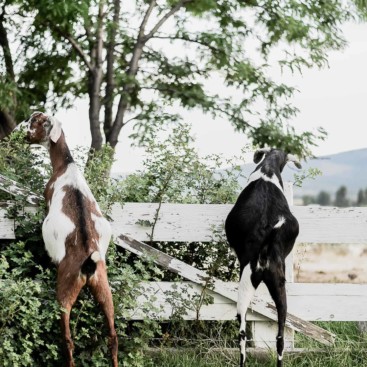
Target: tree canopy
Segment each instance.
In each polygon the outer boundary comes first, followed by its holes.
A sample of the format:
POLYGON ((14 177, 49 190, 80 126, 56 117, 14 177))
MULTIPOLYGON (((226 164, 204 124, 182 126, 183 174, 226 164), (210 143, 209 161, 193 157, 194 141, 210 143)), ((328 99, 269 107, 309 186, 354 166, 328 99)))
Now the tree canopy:
POLYGON ((275 65, 295 71, 314 66, 321 67, 327 65, 327 51, 343 48, 345 44, 340 27, 342 23, 353 17, 354 8, 352 3, 330 0, 139 0, 124 2, 117 0, 64 0, 53 2, 42 0, 3 0, 0 13, 0 53, 2 57, 0 64, 0 117, 4 134, 31 110, 38 108, 54 109, 71 106, 78 97, 89 99, 89 117, 93 148, 99 150, 105 141, 115 148, 122 129, 128 124, 134 124, 135 136, 141 142, 156 126, 180 119, 179 111, 183 109, 198 109, 215 117, 222 116, 229 119, 235 128, 244 132, 255 144, 276 146, 304 156, 311 155, 310 148, 325 136, 322 129, 317 134, 307 131, 297 134, 290 121, 298 111, 289 101, 295 91, 294 87, 272 80, 268 71, 275 65), (213 92, 207 83, 214 75, 219 80, 220 88, 213 92))

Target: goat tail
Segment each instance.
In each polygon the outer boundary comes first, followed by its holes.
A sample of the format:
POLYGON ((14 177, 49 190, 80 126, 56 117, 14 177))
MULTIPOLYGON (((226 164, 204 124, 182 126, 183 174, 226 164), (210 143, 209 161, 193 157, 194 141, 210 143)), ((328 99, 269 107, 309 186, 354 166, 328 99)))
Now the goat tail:
POLYGON ((97 263, 102 260, 102 259, 101 255, 99 251, 93 251, 83 263, 81 267, 81 273, 89 278, 90 277, 95 273, 97 267, 97 263))

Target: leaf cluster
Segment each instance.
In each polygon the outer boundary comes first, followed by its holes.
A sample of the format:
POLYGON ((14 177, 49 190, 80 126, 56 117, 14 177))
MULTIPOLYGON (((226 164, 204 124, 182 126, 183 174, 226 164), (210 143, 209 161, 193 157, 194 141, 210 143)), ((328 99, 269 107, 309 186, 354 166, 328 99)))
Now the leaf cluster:
MULTIPOLYGON (((6 1, 4 20, 10 39, 19 45, 19 50, 14 60, 15 80, 3 79, 4 87, 0 93, 0 107, 15 104, 17 118, 21 118, 29 109, 50 107, 71 106, 77 97, 98 97, 97 113, 104 109, 108 116, 111 104, 126 106, 118 112, 123 116, 119 129, 132 120, 138 125, 134 136, 141 143, 147 130, 171 120, 177 120, 180 113, 172 112, 172 106, 180 106, 184 109, 197 109, 216 117, 220 116, 230 120, 235 128, 246 133, 257 144, 267 140, 269 130, 278 130, 277 138, 270 143, 286 140, 303 153, 309 153, 308 141, 317 142, 318 133, 307 131, 303 133, 287 128, 290 120, 299 111, 290 102, 297 89, 271 79, 270 74, 275 65, 293 72, 306 68, 327 66, 327 56, 330 51, 342 49, 345 45, 340 26, 362 12, 362 2, 325 0, 287 1, 259 0, 228 0, 224 1, 204 0, 190 1, 168 0, 156 2, 137 0, 117 11, 116 2, 111 0, 100 3, 92 0, 63 0, 56 3, 45 1, 6 1), (91 88, 95 75, 101 72, 102 78, 93 94, 91 88), (221 88, 214 92, 210 84, 216 77, 221 88), (102 60, 95 59, 100 44, 102 48, 102 60), (98 38, 100 25, 104 37, 98 38), (163 18, 162 26, 153 31, 163 18), (15 103, 11 95, 18 95, 15 103), (26 32, 23 25, 28 24, 26 32)), ((103 121, 106 141, 110 138, 111 129, 118 119, 107 120, 103 121)), ((115 136, 112 146, 118 141, 115 136)), ((100 131, 95 125, 93 131, 100 131)))

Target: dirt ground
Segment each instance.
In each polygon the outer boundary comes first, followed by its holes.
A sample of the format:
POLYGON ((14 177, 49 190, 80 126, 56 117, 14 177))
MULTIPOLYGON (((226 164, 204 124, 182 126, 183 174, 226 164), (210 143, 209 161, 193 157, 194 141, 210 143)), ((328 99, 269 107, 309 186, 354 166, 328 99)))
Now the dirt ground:
POLYGON ((293 252, 294 260, 294 281, 297 282, 323 283, 327 282, 340 283, 367 283, 367 245, 356 245, 322 244, 312 245, 300 244, 295 247, 293 252))

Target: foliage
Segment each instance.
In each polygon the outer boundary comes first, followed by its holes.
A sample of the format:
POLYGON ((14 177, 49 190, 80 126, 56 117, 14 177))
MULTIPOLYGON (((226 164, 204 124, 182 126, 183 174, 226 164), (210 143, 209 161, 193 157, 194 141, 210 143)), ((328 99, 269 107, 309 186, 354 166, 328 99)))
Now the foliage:
POLYGON ((309 179, 315 179, 317 176, 322 174, 322 173, 319 169, 313 168, 309 168, 308 170, 304 170, 299 173, 295 174, 294 175, 294 185, 300 187, 301 187, 304 180, 309 179))
POLYGON ((269 78, 271 68, 275 65, 293 72, 314 66, 323 67, 327 65, 328 51, 341 49, 345 44, 340 28, 343 22, 351 19, 359 11, 352 1, 343 2, 310 0, 302 1, 179 0, 150 1, 136 0, 122 7, 119 1, 64 0, 57 3, 46 1, 6 0, 0 18, 0 24, 6 31, 2 37, 6 42, 0 44, 4 55, 10 55, 0 67, 6 76, 1 81, 0 106, 14 106, 18 120, 30 109, 39 108, 55 109, 72 105, 77 97, 90 98, 90 118, 93 148, 99 150, 102 146, 101 112, 105 112, 102 123, 104 139, 114 148, 122 128, 132 121, 135 127, 134 136, 140 141, 150 134, 152 127, 179 120, 181 110, 197 109, 216 117, 221 116, 231 121, 235 128, 246 133, 255 144, 275 146, 306 156, 310 155, 312 147, 325 136, 323 131, 298 133, 288 124, 298 110, 289 102, 296 91, 293 87, 269 78), (214 92, 209 83, 214 78, 221 87, 220 92, 214 92), (17 51, 7 44, 19 45, 17 51), (7 100, 13 95, 18 95, 16 99, 7 100))
POLYGON ((239 164, 234 164, 234 160, 226 160, 217 155, 213 155, 200 158, 197 152, 192 145, 193 139, 190 134, 190 125, 178 123, 169 129, 161 129, 155 132, 151 138, 147 138, 144 143, 146 152, 146 157, 144 161, 142 170, 128 176, 122 184, 126 193, 125 200, 133 202, 166 202, 203 204, 208 203, 229 203, 234 201, 239 190, 238 179, 241 173, 239 164), (228 168, 217 169, 224 166, 228 168))
MULTIPOLYGON (((210 204, 227 203, 233 203, 236 199, 240 189, 238 182, 241 172, 240 166, 236 162, 243 161, 242 157, 226 160, 216 155, 202 158, 192 146, 192 140, 189 126, 178 122, 172 129, 163 129, 154 132, 153 138, 145 140, 146 150, 146 157, 141 171, 127 176, 121 184, 127 202, 152 202, 158 203, 158 208, 152 221, 145 220, 140 222, 146 229, 150 236, 151 245, 170 255, 198 268, 207 271, 210 275, 226 281, 238 280, 238 268, 236 258, 230 249, 221 230, 213 230, 213 241, 202 243, 194 242, 190 243, 182 242, 156 242, 154 235, 155 227, 162 203, 210 204)), ((173 318, 163 325, 163 338, 161 342, 164 346, 180 345, 180 340, 195 340, 209 333, 213 327, 217 327, 217 323, 210 323, 197 320, 192 322, 182 321, 182 316, 189 310, 199 313, 202 305, 213 302, 207 291, 211 286, 211 279, 209 279, 201 294, 197 296, 190 296, 186 292, 178 294, 174 291, 166 296, 171 299, 174 310, 173 318)), ((165 270, 163 280, 183 280, 178 276, 165 270)), ((227 323, 225 327, 229 330, 231 335, 235 335, 234 323, 227 323)))
POLYGON ((315 196, 309 195, 305 195, 302 197, 303 205, 317 204, 323 206, 328 206, 333 205, 339 207, 344 207, 353 206, 360 207, 367 206, 367 189, 359 189, 356 199, 351 198, 348 194, 348 190, 346 186, 342 185, 334 194, 334 199, 333 201, 331 193, 325 191, 321 191, 315 196))
MULTIPOLYGON (((197 152, 191 145, 190 126, 179 123, 170 131, 160 131, 151 139, 146 139, 146 158, 143 164, 143 170, 134 174, 129 175, 122 183, 122 189, 126 193, 125 200, 132 202, 151 202, 159 204, 153 221, 142 223, 150 234, 150 240, 154 241, 154 231, 161 204, 167 202, 198 204, 234 203, 240 190, 238 179, 241 174, 240 166, 234 162, 240 159, 225 160, 217 155, 200 158, 197 152)), ((213 233, 213 240, 211 244, 205 243, 161 243, 153 242, 155 246, 161 250, 188 263, 210 272, 214 275, 230 280, 237 275, 234 269, 235 258, 230 252, 225 239, 218 233, 213 233)))

